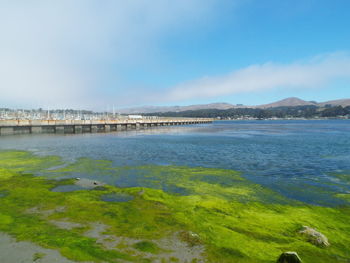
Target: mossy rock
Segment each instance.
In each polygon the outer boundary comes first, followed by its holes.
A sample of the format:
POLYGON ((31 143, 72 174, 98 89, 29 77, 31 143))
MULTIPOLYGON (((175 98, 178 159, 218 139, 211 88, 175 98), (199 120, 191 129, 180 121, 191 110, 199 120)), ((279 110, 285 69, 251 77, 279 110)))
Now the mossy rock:
POLYGON ((277 263, 300 263, 302 262, 300 258, 296 252, 285 252, 281 254, 277 261, 277 263))
POLYGON ((319 247, 326 247, 330 246, 330 244, 327 237, 321 233, 316 230, 312 228, 307 226, 303 226, 301 230, 298 232, 301 234, 307 239, 307 241, 319 247))

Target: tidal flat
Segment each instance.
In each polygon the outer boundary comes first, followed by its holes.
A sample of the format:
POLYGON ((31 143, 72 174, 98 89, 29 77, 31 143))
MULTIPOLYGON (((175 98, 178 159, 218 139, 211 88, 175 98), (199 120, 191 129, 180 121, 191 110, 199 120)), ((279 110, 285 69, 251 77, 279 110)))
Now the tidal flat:
MULTIPOLYGON (((68 164, 57 156, 38 156, 26 151, 8 151, 0 151, 0 231, 21 242, 29 242, 44 249, 57 250, 67 261, 80 262, 274 262, 281 253, 287 251, 296 251, 305 262, 350 262, 350 219, 349 194, 336 195, 336 198, 342 198, 346 204, 341 206, 317 206, 286 198, 281 194, 245 179, 237 172, 232 170, 196 167, 151 165, 131 167, 115 167, 110 161, 81 158, 68 164), (330 243, 330 247, 322 247, 314 245, 298 232, 303 225, 314 228, 327 236, 330 243), (80 180, 75 177, 80 174, 94 175, 96 187, 73 188, 69 191, 51 191, 60 186, 74 186, 80 180)), ((335 178, 343 184, 349 183, 348 176, 342 175, 335 178)), ((45 254, 35 261, 45 263, 45 254)))

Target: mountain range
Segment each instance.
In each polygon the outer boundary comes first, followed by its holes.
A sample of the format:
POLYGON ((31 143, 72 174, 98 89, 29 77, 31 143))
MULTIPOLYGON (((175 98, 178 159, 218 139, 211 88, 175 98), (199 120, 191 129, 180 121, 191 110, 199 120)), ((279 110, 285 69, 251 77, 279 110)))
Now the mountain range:
POLYGON ((202 104, 185 106, 148 106, 129 108, 121 109, 119 112, 123 114, 132 114, 141 113, 139 114, 162 112, 179 112, 193 110, 213 109, 224 110, 234 108, 259 108, 263 109, 281 107, 287 107, 302 106, 313 105, 319 107, 323 107, 327 105, 338 106, 350 106, 350 99, 344 99, 334 100, 323 102, 310 101, 306 101, 296 97, 292 97, 274 102, 267 104, 251 106, 239 104, 221 103, 202 104))

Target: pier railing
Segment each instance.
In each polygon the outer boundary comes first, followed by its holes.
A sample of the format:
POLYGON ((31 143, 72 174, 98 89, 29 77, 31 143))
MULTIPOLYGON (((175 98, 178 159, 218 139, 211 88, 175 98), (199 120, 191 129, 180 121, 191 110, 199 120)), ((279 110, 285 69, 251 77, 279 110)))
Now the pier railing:
POLYGON ((0 135, 22 134, 35 133, 79 133, 106 132, 123 130, 144 128, 156 126, 184 125, 209 123, 213 121, 213 119, 205 118, 166 118, 153 118, 131 119, 101 120, 0 120, 0 135))
POLYGON ((0 126, 31 126, 54 125, 82 125, 105 124, 113 124, 136 123, 161 123, 165 122, 170 123, 176 123, 181 122, 188 123, 193 122, 197 123, 206 122, 212 122, 212 119, 206 118, 158 118, 156 119, 130 119, 108 120, 0 120, 0 126))

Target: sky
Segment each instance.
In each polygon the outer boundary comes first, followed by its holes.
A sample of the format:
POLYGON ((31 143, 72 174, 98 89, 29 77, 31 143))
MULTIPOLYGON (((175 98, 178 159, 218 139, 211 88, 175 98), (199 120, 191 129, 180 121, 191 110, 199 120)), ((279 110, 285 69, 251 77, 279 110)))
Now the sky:
POLYGON ((0 0, 0 107, 23 108, 66 108, 104 110, 146 105, 185 105, 224 102, 235 104, 258 105, 290 97, 298 97, 305 100, 321 101, 350 98, 350 1, 344 0, 154 0, 51 0, 0 0))

